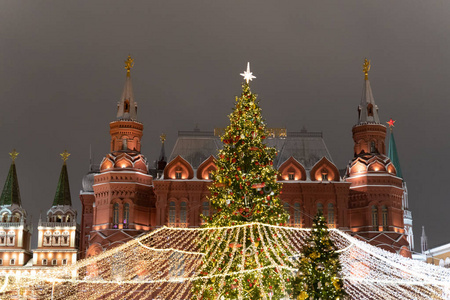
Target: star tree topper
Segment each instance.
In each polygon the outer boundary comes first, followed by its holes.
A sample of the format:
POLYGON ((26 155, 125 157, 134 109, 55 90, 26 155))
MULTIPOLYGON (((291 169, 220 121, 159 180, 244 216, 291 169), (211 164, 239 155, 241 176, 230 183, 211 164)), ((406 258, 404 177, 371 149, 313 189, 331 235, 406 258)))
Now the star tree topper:
POLYGON ((247 65, 247 70, 243 72, 245 73, 240 73, 240 75, 244 77, 244 81, 245 79, 248 85, 249 81, 252 81, 253 78, 257 78, 254 76, 253 76, 251 71, 250 70, 250 65, 249 61, 247 65))

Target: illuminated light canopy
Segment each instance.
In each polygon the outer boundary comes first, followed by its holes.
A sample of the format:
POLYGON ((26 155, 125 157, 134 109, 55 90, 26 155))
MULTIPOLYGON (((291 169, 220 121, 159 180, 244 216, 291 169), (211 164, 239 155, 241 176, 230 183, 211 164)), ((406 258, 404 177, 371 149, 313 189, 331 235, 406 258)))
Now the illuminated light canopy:
MULTIPOLYGON (((309 234, 309 230, 305 229, 275 226, 257 223, 248 223, 244 225, 201 229, 164 227, 110 250, 68 266, 54 268, 45 275, 41 273, 0 275, 0 291, 2 299, 14 298, 13 294, 20 290, 28 291, 32 295, 39 295, 38 299, 51 299, 52 291, 55 299, 151 299, 191 299, 192 283, 196 281, 204 282, 213 280, 231 284, 231 279, 236 279, 236 286, 240 291, 240 298, 245 299, 245 283, 243 279, 248 273, 265 274, 270 271, 284 270, 290 274, 296 273, 295 262, 309 234), (210 252, 224 245, 228 248, 227 254, 242 267, 234 271, 225 266, 221 268, 222 257, 213 262, 217 267, 207 274, 202 271, 207 267, 201 264, 204 253, 199 248, 208 236, 213 239, 210 252), (245 260, 258 257, 256 248, 271 257, 271 265, 247 269, 245 260), (254 241, 250 246, 244 241, 249 237, 254 241), (208 230, 208 235, 202 233, 208 230)), ((345 288, 351 299, 374 299, 374 295, 386 300, 409 299, 448 299, 450 292, 450 270, 421 262, 412 260, 367 244, 335 229, 330 229, 330 235, 338 249, 342 266, 342 274, 345 284, 345 288)), ((266 289, 261 299, 270 299, 271 290, 266 289)))

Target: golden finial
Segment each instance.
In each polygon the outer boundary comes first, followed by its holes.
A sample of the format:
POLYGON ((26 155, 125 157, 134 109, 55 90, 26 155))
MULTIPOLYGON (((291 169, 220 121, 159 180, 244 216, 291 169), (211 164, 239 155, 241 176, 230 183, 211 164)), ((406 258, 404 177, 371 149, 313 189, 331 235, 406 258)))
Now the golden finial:
POLYGON ((10 153, 9 154, 11 158, 13 163, 15 162, 15 160, 19 154, 16 150, 17 149, 12 149, 14 150, 10 153))
POLYGON ((368 80, 368 72, 369 72, 371 67, 370 60, 369 60, 366 58, 365 58, 363 66, 363 71, 365 75, 365 80, 368 80))
POLYGON ((162 133, 160 137, 160 139, 162 143, 163 145, 166 139, 166 134, 162 133))
POLYGON ((64 163, 65 164, 68 159, 68 158, 71 154, 66 151, 68 150, 64 150, 64 152, 60 154, 61 157, 64 163))
POLYGON ((130 55, 129 55, 126 61, 124 61, 125 63, 125 68, 127 71, 127 76, 130 76, 130 71, 131 69, 134 65, 134 59, 132 59, 130 55))

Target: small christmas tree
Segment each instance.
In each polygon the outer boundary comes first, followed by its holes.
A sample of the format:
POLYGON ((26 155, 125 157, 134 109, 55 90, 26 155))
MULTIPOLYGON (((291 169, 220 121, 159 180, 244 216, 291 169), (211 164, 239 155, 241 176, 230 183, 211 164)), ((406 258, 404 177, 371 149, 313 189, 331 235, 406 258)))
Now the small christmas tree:
MULTIPOLYGON (((224 145, 220 151, 216 162, 217 170, 212 175, 214 181, 209 188, 211 193, 209 200, 216 213, 210 217, 204 216, 206 222, 205 227, 218 228, 255 222, 277 225, 286 225, 288 216, 279 198, 281 184, 277 182, 277 172, 272 166, 277 150, 265 146, 266 129, 256 97, 251 91, 248 83, 253 77, 248 64, 247 71, 242 74, 246 80, 242 85, 242 95, 236 98, 236 106, 230 117, 230 124, 221 138, 224 145)), ((215 230, 225 233, 221 236, 208 236, 211 232, 206 232, 201 245, 201 250, 205 255, 199 271, 201 276, 211 277, 194 283, 194 299, 236 299, 242 297, 246 299, 282 299, 290 288, 290 273, 273 267, 275 258, 288 256, 286 250, 277 248, 268 250, 264 245, 269 243, 269 236, 260 234, 256 225, 250 225, 238 230, 215 230), (221 277, 222 271, 232 275, 221 277)))
POLYGON ((294 298, 299 300, 312 299, 318 300, 319 299, 342 299, 346 294, 343 288, 343 282, 340 277, 341 265, 339 259, 339 253, 336 252, 336 248, 331 239, 325 219, 320 211, 314 218, 310 236, 307 240, 305 245, 302 250, 302 254, 299 263, 299 270, 293 284, 294 294, 294 298))

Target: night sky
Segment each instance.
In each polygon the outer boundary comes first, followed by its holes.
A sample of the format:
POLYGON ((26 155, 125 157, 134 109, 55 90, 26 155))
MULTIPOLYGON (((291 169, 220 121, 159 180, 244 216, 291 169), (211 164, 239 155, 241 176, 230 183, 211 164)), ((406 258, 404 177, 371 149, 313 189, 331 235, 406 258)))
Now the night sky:
POLYGON ((385 122, 392 118, 396 120, 395 135, 403 173, 409 189, 409 203, 413 216, 416 250, 420 248, 421 225, 425 225, 430 247, 448 243, 450 201, 447 171, 450 167, 447 154, 450 150, 449 128, 450 62, 450 2, 429 0, 349 1, 241 1, 170 1, 19 1, 0 1, 0 134, 3 140, 0 155, 0 185, 3 186, 10 164, 9 153, 15 147, 20 154, 16 162, 23 205, 36 224, 41 210, 45 214, 52 204, 62 163, 59 154, 66 148, 71 154, 68 164, 73 204, 82 214, 78 195, 82 177, 89 169, 89 149, 91 144, 95 163, 99 163, 110 147, 109 122, 115 120, 117 102, 121 95, 126 73, 122 63, 130 53, 135 60, 132 76, 135 99, 138 103, 138 120, 145 124, 142 151, 151 163, 158 157, 160 147, 159 134, 167 133, 166 149, 169 155, 180 130, 192 130, 197 125, 202 131, 226 126, 234 104, 234 96, 240 94, 243 70, 249 60, 256 79, 251 84, 253 92, 257 93, 268 127, 285 127, 290 131, 298 131, 304 126, 310 131, 323 131, 326 144, 336 165, 342 170, 353 156, 352 127, 356 122, 364 78, 362 64, 365 57, 371 58, 372 66, 369 76, 381 120, 385 122))

